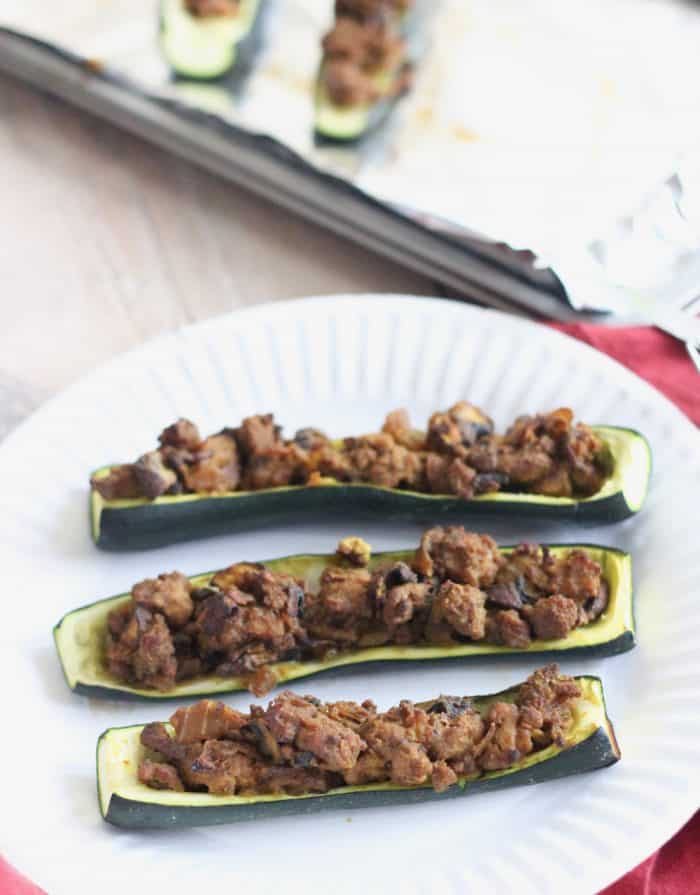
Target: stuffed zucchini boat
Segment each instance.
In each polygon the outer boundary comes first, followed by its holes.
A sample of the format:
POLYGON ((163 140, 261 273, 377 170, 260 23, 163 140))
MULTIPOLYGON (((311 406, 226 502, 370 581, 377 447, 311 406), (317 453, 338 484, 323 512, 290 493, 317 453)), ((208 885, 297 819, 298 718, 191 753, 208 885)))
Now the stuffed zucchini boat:
POLYGON ((263 525, 316 517, 363 515, 390 521, 404 519, 459 521, 475 516, 502 515, 577 521, 592 524, 617 522, 638 512, 645 499, 651 467, 650 449, 644 437, 631 429, 575 423, 571 409, 562 408, 547 414, 519 417, 503 435, 496 434, 490 417, 464 401, 432 415, 425 431, 414 430, 405 411, 390 412, 380 432, 333 441, 317 429, 300 429, 292 439, 284 439, 271 414, 248 417, 237 427, 203 439, 194 423, 181 419, 161 432, 159 447, 131 463, 105 467, 92 474, 90 508, 93 539, 98 546, 107 550, 146 549, 263 525))
POLYGON ((250 33, 255 23, 261 0, 160 0, 160 46, 165 59, 176 74, 191 79, 213 79, 221 77, 232 68, 236 60, 238 47, 250 33))
POLYGON ((97 741, 97 771, 99 807, 105 821, 132 829, 190 827, 332 810, 410 804, 489 792, 512 786, 538 783, 605 767, 619 761, 620 751, 606 710, 602 685, 597 677, 566 677, 553 664, 537 671, 523 684, 486 697, 441 697, 418 705, 405 700, 387 712, 379 713, 371 701, 323 703, 314 698, 284 692, 266 708, 253 706, 247 715, 218 702, 204 701, 174 713, 169 722, 109 729, 97 741))
POLYGON ((67 685, 78 693, 116 698, 178 698, 249 689, 259 697, 281 683, 324 672, 374 663, 483 659, 512 654, 583 654, 606 656, 630 650, 635 644, 630 555, 611 548, 575 545, 499 547, 490 537, 465 531, 461 526, 426 530, 417 550, 371 554, 369 545, 357 537, 342 540, 335 555, 297 555, 260 564, 236 563, 223 571, 188 578, 176 571, 137 583, 130 593, 97 602, 65 615, 53 631, 67 685))
POLYGON ((412 78, 412 64, 418 53, 418 24, 414 0, 380 0, 376 3, 341 1, 336 4, 336 17, 332 28, 322 40, 323 57, 317 81, 315 100, 315 132, 319 139, 343 142, 357 140, 381 122, 390 111, 396 101, 410 86, 412 78))

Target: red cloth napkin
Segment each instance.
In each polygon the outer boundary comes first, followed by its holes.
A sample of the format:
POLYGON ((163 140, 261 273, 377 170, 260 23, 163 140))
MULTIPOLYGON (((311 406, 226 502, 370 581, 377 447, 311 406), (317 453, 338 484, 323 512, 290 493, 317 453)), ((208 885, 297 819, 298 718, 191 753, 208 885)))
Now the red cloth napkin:
POLYGON ((696 425, 700 426, 700 376, 691 361, 684 344, 654 327, 645 326, 623 327, 609 327, 590 324, 559 324, 551 323, 552 327, 575 337, 614 358, 654 386, 678 406, 696 425))
MULTIPOLYGON (((552 324, 552 327, 580 339, 617 360, 648 381, 680 407, 696 424, 700 426, 700 378, 681 342, 652 327, 605 327, 589 324, 552 324)), ((673 839, 641 865, 599 895, 700 895, 700 810, 673 839)), ((23 877, 0 856, 0 895, 47 895, 43 891, 23 877)))
MULTIPOLYGON (((682 343, 654 327, 606 327, 589 324, 549 324, 555 328, 589 344, 612 357, 652 384, 683 410, 691 420, 700 426, 700 378, 682 343)), ((604 890, 600 895, 700 895, 700 810, 680 832, 656 853, 628 874, 604 890)))
POLYGON ((44 891, 32 883, 19 873, 0 855, 0 892, 3 895, 47 895, 44 891))
POLYGON ((667 843, 661 849, 632 871, 602 891, 599 895, 700 895, 700 810, 692 819, 667 843))

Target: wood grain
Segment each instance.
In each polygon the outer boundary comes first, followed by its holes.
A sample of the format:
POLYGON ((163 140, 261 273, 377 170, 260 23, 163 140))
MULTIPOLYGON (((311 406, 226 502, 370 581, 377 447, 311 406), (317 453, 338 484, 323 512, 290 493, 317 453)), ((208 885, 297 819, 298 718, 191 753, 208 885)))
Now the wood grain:
POLYGON ((3 235, 0 241, 0 268, 2 272, 0 344, 0 437, 40 402, 110 357, 166 330, 239 307, 304 295, 369 291, 435 294, 435 287, 426 280, 353 245, 106 124, 4 77, 0 79, 0 165, 3 172, 3 235))

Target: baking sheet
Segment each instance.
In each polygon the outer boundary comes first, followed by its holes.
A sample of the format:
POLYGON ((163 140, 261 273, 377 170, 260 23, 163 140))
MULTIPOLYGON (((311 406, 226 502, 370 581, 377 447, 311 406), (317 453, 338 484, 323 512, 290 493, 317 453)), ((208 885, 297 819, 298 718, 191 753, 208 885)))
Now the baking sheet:
POLYGON ((695 171, 700 169, 700 8, 677 0, 592 0, 553 4, 547 0, 418 0, 426 17, 426 44, 414 88, 383 127, 356 147, 319 147, 313 139, 313 88, 318 66, 320 38, 332 19, 331 0, 266 0, 261 44, 245 74, 215 85, 174 81, 157 48, 157 3, 132 0, 75 0, 58 11, 34 0, 5 0, 0 23, 97 62, 148 96, 177 101, 249 132, 273 138, 319 171, 338 176, 379 201, 390 204, 432 232, 533 251, 535 268, 553 268, 574 305, 613 308, 625 314, 642 310, 659 297, 669 299, 700 275, 700 224, 686 209, 696 207, 695 171))

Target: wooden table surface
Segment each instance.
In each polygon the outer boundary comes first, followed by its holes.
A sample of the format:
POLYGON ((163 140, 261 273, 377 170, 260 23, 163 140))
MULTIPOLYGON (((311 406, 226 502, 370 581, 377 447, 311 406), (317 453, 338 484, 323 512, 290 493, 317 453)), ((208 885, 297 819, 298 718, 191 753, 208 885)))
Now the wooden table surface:
POLYGON ((372 291, 435 294, 436 285, 294 216, 118 130, 5 77, 0 77, 0 169, 3 175, 3 236, 0 242, 2 325, 0 329, 0 438, 43 401, 106 360, 166 330, 239 307, 305 295, 372 291))

